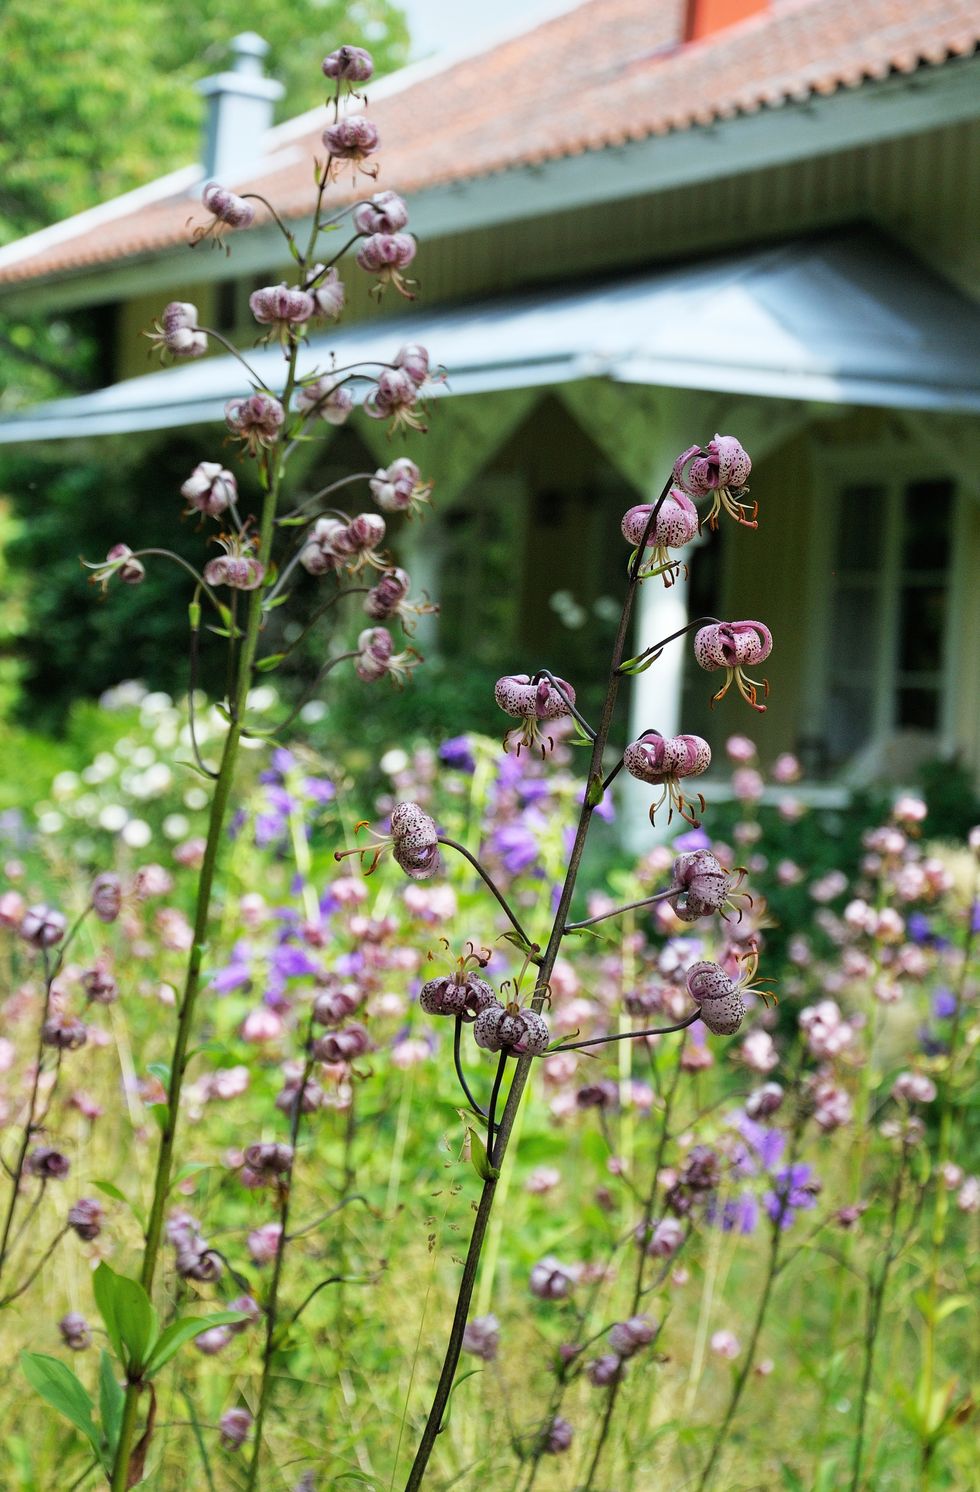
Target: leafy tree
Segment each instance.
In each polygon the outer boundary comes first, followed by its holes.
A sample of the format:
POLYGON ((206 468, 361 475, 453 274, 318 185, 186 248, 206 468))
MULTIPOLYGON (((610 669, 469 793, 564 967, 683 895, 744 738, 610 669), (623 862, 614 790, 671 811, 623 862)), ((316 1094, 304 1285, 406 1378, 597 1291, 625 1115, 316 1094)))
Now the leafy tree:
MULTIPOLYGON (((197 157, 203 106, 193 84, 226 65, 229 38, 245 28, 241 6, 232 0, 72 0, 69 8, 38 6, 34 0, 6 0, 0 11, 0 50, 5 60, 4 88, 0 93, 0 241, 6 242, 146 182, 197 157)), ((344 40, 369 45, 382 72, 405 59, 408 37, 403 16, 388 0, 273 0, 262 8, 261 29, 270 44, 268 70, 286 85, 279 117, 289 117, 322 101, 326 87, 317 67, 321 56, 344 40)))
MULTIPOLYGON (((229 39, 249 24, 236 0, 75 0, 67 7, 48 8, 31 0, 5 0, 0 9, 0 53, 4 58, 4 86, 0 93, 0 243, 6 243, 147 182, 198 157, 204 106, 193 83, 227 64, 229 39)), ((402 13, 388 0, 270 0, 262 9, 260 28, 271 45, 267 68, 286 85, 279 117, 288 118, 323 101, 326 88, 318 67, 321 56, 345 40, 369 46, 381 72, 403 62, 409 38, 402 13)), ((27 403, 91 383, 94 354, 83 317, 49 323, 39 316, 4 315, 0 307, 0 401, 9 405, 27 403)))

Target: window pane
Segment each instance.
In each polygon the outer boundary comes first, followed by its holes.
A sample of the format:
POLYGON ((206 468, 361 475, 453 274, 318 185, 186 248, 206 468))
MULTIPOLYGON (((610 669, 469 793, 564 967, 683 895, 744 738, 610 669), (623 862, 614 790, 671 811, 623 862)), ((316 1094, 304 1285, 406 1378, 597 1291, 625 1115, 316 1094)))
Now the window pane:
POLYGON ((832 682, 829 689, 828 702, 827 735, 831 757, 834 762, 841 762, 852 755, 868 742, 871 734, 873 698, 871 685, 836 684, 832 682))
POLYGON ((884 487, 868 484, 844 487, 841 496, 836 565, 839 572, 859 571, 875 569, 880 564, 883 550, 883 527, 885 515, 885 498, 884 487))
POLYGON ((948 560, 950 527, 952 507, 952 482, 946 479, 938 479, 910 484, 905 490, 904 501, 903 570, 910 571, 945 570, 948 560))
POLYGON ((837 662, 851 667, 872 670, 876 667, 880 616, 878 589, 876 585, 858 583, 840 585, 834 598, 832 615, 831 670, 837 662))
POLYGON ((905 586, 901 596, 899 666, 900 672, 939 672, 942 667, 942 659, 946 598, 945 588, 937 586, 905 586))
POLYGON ((897 724, 901 727, 935 730, 939 722, 939 695, 937 689, 921 688, 901 688, 898 693, 897 724))

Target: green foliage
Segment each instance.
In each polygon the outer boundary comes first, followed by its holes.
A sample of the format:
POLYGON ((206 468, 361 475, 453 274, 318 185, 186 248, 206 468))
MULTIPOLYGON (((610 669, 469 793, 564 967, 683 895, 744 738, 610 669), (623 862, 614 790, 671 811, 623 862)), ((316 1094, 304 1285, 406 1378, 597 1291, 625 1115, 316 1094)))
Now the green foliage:
POLYGON ((185 1343, 218 1325, 236 1323, 247 1319, 243 1313, 236 1311, 217 1312, 205 1318, 180 1317, 160 1332, 158 1316, 142 1285, 137 1281, 116 1273, 103 1260, 93 1275, 94 1296, 114 1352, 124 1367, 129 1381, 149 1381, 171 1360, 185 1343))
MULTIPOLYGON (((187 647, 175 645, 175 638, 187 636, 187 604, 194 583, 175 584, 176 568, 165 560, 155 560, 140 586, 112 585, 101 600, 80 560, 102 560, 111 544, 128 541, 132 548, 165 546, 195 565, 201 563, 201 539, 188 519, 184 525, 173 522, 180 505, 179 486, 201 457, 200 432, 159 442, 106 441, 100 460, 81 465, 70 460, 38 468, 36 456, 14 458, 6 463, 1 477, 23 521, 9 551, 11 565, 30 578, 30 603, 20 643, 23 666, 21 709, 30 722, 63 732, 71 700, 95 696, 122 678, 152 678, 153 687, 183 692, 189 684, 187 647)), ((204 632, 201 649, 201 682, 217 694, 223 686, 223 660, 204 632)), ((246 481, 242 500, 247 510, 252 497, 246 481)))
MULTIPOLYGON (((97 0, 74 0, 69 11, 38 6, 30 0, 7 0, 0 13, 0 48, 5 60, 5 83, 0 100, 0 175, 5 183, 0 205, 0 240, 7 241, 151 180, 198 157, 203 107, 194 82, 227 64, 227 42, 251 21, 232 0, 97 0)), ((322 55, 344 41, 367 43, 383 72, 404 59, 408 35, 401 12, 386 0, 278 0, 254 19, 270 44, 267 69, 286 86, 279 112, 285 119, 322 101, 326 85, 317 66, 322 55)))
MULTIPOLYGON (((39 6, 31 0, 6 0, 0 11, 0 54, 4 59, 4 86, 0 94, 0 243, 9 242, 152 180, 198 158, 205 106, 193 87, 196 81, 226 65, 229 40, 252 21, 230 0, 174 0, 74 0, 69 9, 39 6)), ((275 0, 255 21, 271 45, 267 68, 286 86, 279 117, 288 118, 323 101, 326 86, 318 67, 320 57, 343 41, 368 44, 381 72, 401 63, 407 50, 407 31, 401 12, 387 0, 275 0)), ((0 404, 24 405, 89 385, 98 376, 98 349, 85 311, 53 322, 38 312, 0 315, 0 404)))
POLYGON ((93 1419, 93 1403, 91 1397, 74 1373, 66 1364, 45 1354, 23 1351, 20 1359, 22 1371, 34 1390, 72 1424, 89 1442, 97 1456, 102 1457, 101 1442, 98 1430, 93 1419))

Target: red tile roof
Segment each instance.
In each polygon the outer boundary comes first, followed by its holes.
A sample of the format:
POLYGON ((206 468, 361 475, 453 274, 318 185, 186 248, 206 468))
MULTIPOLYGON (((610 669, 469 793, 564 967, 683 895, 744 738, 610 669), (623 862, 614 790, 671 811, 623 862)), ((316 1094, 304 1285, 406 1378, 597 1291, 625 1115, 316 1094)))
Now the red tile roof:
MULTIPOLYGON (((587 0, 575 8, 499 45, 380 96, 369 107, 382 139, 380 184, 407 193, 677 131, 858 85, 867 81, 972 54, 980 42, 980 12, 973 0, 773 0, 770 9, 693 44, 679 45, 686 0, 587 0)), ((181 192, 110 220, 62 228, 58 239, 0 264, 0 284, 21 283, 149 254, 185 241, 192 200, 181 192)), ((311 157, 318 151, 325 115, 299 135, 293 123, 272 131, 261 174, 234 189, 261 191, 285 217, 301 217, 311 209, 311 157)), ((363 177, 357 195, 367 195, 363 177)))

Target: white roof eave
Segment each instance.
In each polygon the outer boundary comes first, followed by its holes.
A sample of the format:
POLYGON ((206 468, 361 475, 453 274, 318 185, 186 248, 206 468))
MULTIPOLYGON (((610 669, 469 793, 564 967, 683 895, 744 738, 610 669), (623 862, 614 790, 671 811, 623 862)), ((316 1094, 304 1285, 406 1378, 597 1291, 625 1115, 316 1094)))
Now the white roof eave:
MULTIPOLYGON (((447 384, 432 386, 435 397, 471 395, 599 377, 621 382, 853 405, 980 413, 980 308, 887 241, 869 232, 851 232, 759 250, 608 282, 351 325, 332 334, 318 332, 301 351, 300 375, 351 365, 388 363, 404 342, 422 342, 448 373, 447 384)), ((70 399, 54 401, 0 419, 0 444, 153 431, 221 420, 225 400, 248 391, 249 379, 237 360, 227 355, 178 366, 70 399)), ((276 346, 246 353, 258 380, 273 390, 282 383, 283 354, 276 346)))

